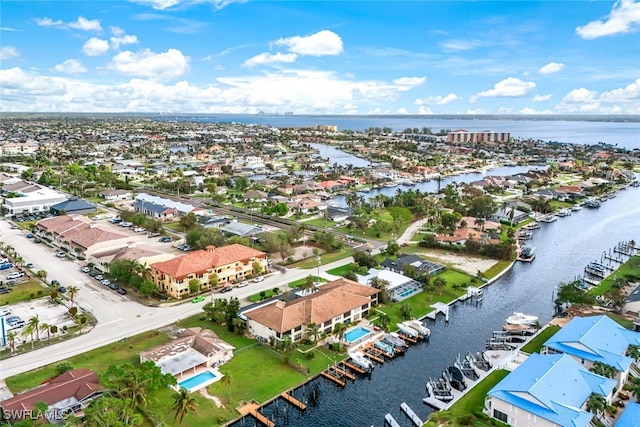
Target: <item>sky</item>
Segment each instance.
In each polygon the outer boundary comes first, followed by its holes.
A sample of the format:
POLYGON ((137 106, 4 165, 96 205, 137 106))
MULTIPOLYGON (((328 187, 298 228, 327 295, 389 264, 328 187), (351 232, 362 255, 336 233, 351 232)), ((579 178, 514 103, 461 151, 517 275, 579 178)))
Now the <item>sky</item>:
POLYGON ((279 114, 541 114, 597 114, 640 115, 640 0, 584 1, 569 0, 535 1, 506 0, 500 1, 362 1, 176 0, 44 1, 1 0, 0 9, 0 112, 107 112, 279 114))

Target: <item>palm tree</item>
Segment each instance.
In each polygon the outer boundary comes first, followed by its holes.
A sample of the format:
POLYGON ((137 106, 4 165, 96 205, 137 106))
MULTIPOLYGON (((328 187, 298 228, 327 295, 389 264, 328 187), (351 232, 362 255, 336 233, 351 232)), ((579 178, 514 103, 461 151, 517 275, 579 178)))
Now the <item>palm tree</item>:
POLYGON ((639 360, 640 362, 640 346, 636 345, 630 345, 627 350, 627 355, 632 358, 633 358, 637 364, 639 360))
POLYGON ((336 324, 335 324, 332 331, 332 335, 336 337, 341 343, 343 336, 347 329, 347 325, 343 323, 338 323, 336 324))
POLYGON ((6 336, 7 343, 9 347, 11 352, 15 352, 15 347, 17 334, 13 331, 9 331, 6 336))
POLYGON ((220 379, 221 384, 227 387, 228 399, 227 398, 229 405, 231 402, 231 397, 230 388, 232 383, 232 379, 233 379, 230 373, 228 373, 223 376, 221 380, 220 379))
POLYGON ((446 286, 446 284, 447 284, 445 279, 441 277, 436 277, 432 282, 433 285, 440 295, 441 295, 443 290, 446 286))
POLYGON ((172 408, 175 412, 174 420, 181 424, 185 415, 191 412, 197 413, 196 407, 197 403, 195 397, 187 390, 181 387, 180 390, 174 393, 174 400, 172 408))
POLYGON ((42 322, 41 324, 40 322, 39 329, 41 331, 46 331, 47 333, 47 340, 49 344, 50 342, 50 325, 44 322, 42 322))
POLYGON ((586 403, 586 410, 596 415, 596 418, 599 418, 601 414, 608 406, 606 401, 603 396, 598 394, 592 393, 589 397, 586 403))
POLYGON ((609 378, 614 378, 618 372, 616 368, 610 365, 600 362, 594 362, 593 366, 590 369, 590 371, 596 374, 609 378))
POLYGON ((39 340, 39 319, 37 315, 29 319, 24 329, 22 330, 21 335, 25 337, 31 336, 32 349, 34 348, 34 344, 35 340, 34 339, 33 334, 36 333, 39 340))
POLYGON ((74 300, 76 296, 79 292, 79 288, 76 286, 71 286, 66 290, 68 290, 70 298, 71 306, 72 308, 74 305, 74 300))
POLYGON ((380 326, 387 332, 391 321, 390 318, 387 313, 380 311, 378 311, 379 314, 378 319, 380 326))
POLYGON ((310 323, 306 326, 304 335, 314 343, 317 341, 319 334, 320 336, 320 331, 319 326, 315 323, 310 323))

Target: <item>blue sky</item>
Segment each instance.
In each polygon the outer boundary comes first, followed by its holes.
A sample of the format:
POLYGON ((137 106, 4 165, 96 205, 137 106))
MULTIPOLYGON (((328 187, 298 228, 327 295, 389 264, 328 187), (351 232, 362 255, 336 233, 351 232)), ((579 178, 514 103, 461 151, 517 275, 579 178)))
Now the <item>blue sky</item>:
POLYGON ((127 1, 2 1, 0 24, 0 111, 79 112, 297 113, 312 114, 640 114, 640 0, 605 1, 326 1, 141 0, 127 1))

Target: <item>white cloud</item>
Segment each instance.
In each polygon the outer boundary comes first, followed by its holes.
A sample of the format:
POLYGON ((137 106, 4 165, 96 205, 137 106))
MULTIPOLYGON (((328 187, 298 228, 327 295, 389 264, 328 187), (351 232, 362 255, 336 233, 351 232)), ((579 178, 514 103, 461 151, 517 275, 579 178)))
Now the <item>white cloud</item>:
POLYGON ((519 111, 520 114, 531 115, 547 115, 554 114, 554 112, 553 111, 548 109, 544 110, 536 110, 529 107, 525 107, 519 111))
POLYGON ((478 40, 467 40, 453 39, 440 43, 441 47, 446 50, 461 51, 475 49, 483 44, 478 40))
POLYGON ((483 97, 521 97, 526 95, 537 86, 534 82, 526 82, 514 77, 510 77, 495 84, 493 89, 485 91, 479 93, 478 96, 483 97))
POLYGON ((82 48, 82 52, 88 56, 97 56, 103 54, 109 50, 109 45, 108 41, 104 40, 94 37, 93 37, 88 40, 84 44, 82 48))
POLYGON ((75 22, 71 22, 66 25, 70 28, 86 31, 101 31, 102 29, 101 25, 99 20, 95 19, 93 20, 89 20, 83 16, 79 16, 75 22))
POLYGON ((639 78, 628 85, 624 88, 615 89, 610 91, 604 92, 600 95, 602 100, 608 102, 617 102, 633 100, 640 102, 640 78, 639 78))
POLYGON ((546 65, 542 67, 539 69, 538 73, 541 74, 545 75, 555 73, 560 71, 566 66, 562 63, 551 62, 546 65))
POLYGON ((460 99, 457 95, 453 93, 449 93, 446 97, 438 96, 431 96, 415 100, 414 105, 445 105, 457 100, 460 99))
POLYGON ((125 30, 122 29, 122 28, 115 26, 111 26, 110 29, 113 35, 116 36, 121 36, 125 34, 125 30))
POLYGON ((112 58, 109 68, 121 74, 142 77, 164 79, 171 79, 182 75, 189 71, 189 58, 184 56, 180 50, 174 49, 169 49, 165 52, 161 53, 155 53, 148 49, 134 53, 130 51, 124 51, 119 53, 112 58))
POLYGON ((4 31, 13 32, 20 31, 17 29, 12 27, 0 26, 0 31, 4 31))
POLYGON ((418 109, 418 114, 423 115, 429 115, 433 114, 433 112, 429 107, 421 106, 418 109))
POLYGON ((596 91, 589 90, 585 88, 578 88, 580 89, 575 89, 570 92, 563 98, 563 102, 573 103, 577 103, 590 102, 594 101, 597 94, 596 91))
POLYGON ((293 63, 297 59, 298 55, 294 53, 280 53, 280 52, 273 54, 265 52, 248 59, 243 63, 243 66, 252 67, 258 65, 267 65, 277 63, 293 63))
POLYGON ((402 107, 397 110, 396 114, 400 114, 405 115, 409 114, 408 110, 406 108, 402 107))
POLYGON ((584 39, 595 39, 600 37, 636 31, 640 25, 640 3, 633 0, 619 0, 614 4, 610 13, 606 18, 589 22, 585 25, 576 28, 576 33, 584 39))
POLYGON ((76 21, 72 21, 66 23, 60 20, 53 20, 47 17, 41 18, 36 18, 35 21, 38 26, 47 27, 51 27, 65 29, 75 29, 85 31, 94 31, 98 32, 102 30, 102 28, 99 20, 96 19, 90 20, 82 16, 79 16, 76 21))
POLYGON ((552 94, 548 94, 544 95, 535 95, 533 99, 534 102, 541 102, 550 100, 552 98, 552 94))
POLYGON ((415 87, 421 85, 426 82, 426 77, 402 77, 393 80, 393 83, 397 85, 415 87))
POLYGON ((338 55, 343 52, 343 43, 341 37, 337 34, 329 30, 324 30, 308 36, 295 36, 286 38, 282 38, 274 42, 274 46, 286 46, 290 52, 300 55, 320 56, 331 55, 338 55))
POLYGON ((118 49, 123 45, 137 44, 138 42, 137 36, 133 35, 121 35, 117 36, 114 36, 110 38, 111 44, 113 48, 117 50, 118 49))
POLYGON ((468 109, 466 112, 466 114, 471 115, 479 115, 487 113, 483 109, 479 108, 480 109, 468 109))
POLYGON ((20 54, 14 46, 3 46, 0 50, 0 60, 6 61, 8 60, 15 59, 20 57, 20 54))
POLYGON ((618 88, 603 92, 599 95, 596 91, 583 88, 575 89, 569 92, 556 107, 558 112, 573 113, 608 114, 630 114, 635 115, 640 114, 640 77, 623 88, 618 88))
POLYGON ((52 71, 68 74, 79 74, 84 73, 88 71, 86 67, 79 61, 74 59, 68 59, 61 63, 54 66, 52 71))
POLYGON ((185 6, 207 3, 209 3, 217 10, 221 9, 233 3, 243 3, 248 0, 133 0, 137 3, 150 6, 154 9, 159 10, 163 10, 185 5, 185 6))

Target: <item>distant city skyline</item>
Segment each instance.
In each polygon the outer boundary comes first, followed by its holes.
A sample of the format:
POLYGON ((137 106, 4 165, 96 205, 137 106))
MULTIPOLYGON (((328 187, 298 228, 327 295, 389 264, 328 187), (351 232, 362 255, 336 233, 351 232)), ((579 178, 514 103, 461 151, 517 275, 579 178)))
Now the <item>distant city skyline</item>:
POLYGON ((3 1, 0 28, 0 112, 96 112, 278 114, 397 114, 454 115, 459 114, 640 115, 640 1, 346 1, 121 0, 113 1, 3 1))

